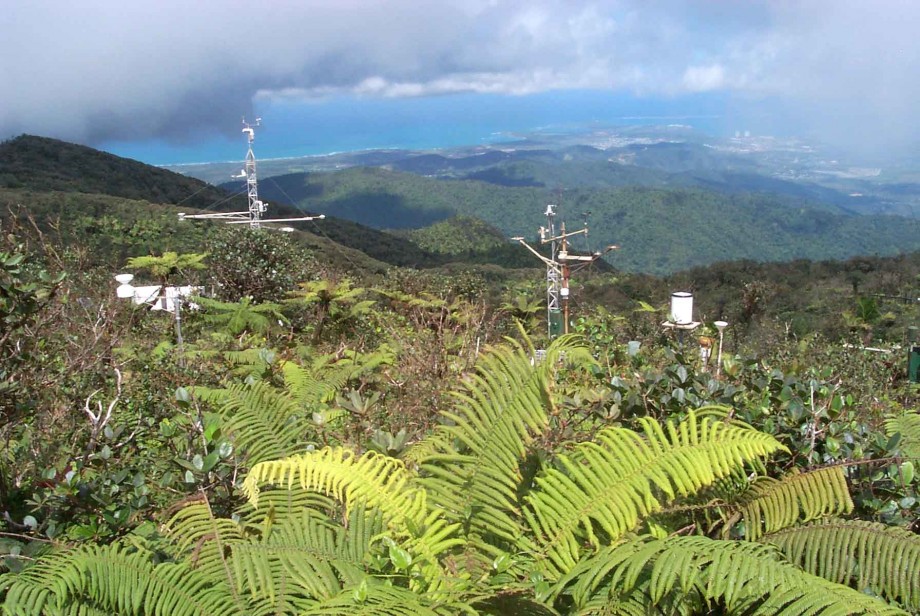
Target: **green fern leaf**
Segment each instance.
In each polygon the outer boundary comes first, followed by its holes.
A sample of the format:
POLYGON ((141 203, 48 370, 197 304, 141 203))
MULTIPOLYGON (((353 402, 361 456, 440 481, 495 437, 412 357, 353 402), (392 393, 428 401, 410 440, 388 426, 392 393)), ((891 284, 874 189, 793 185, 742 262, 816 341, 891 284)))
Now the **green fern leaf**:
POLYGON ((297 520, 306 509, 322 515, 329 515, 337 509, 335 501, 327 496, 308 490, 302 489, 297 485, 289 487, 261 489, 259 497, 259 508, 254 507, 248 502, 238 509, 238 513, 246 528, 261 528, 263 533, 268 533, 265 529, 277 524, 283 524, 290 520, 297 520))
POLYGON ((402 588, 376 583, 372 584, 368 583, 361 588, 349 588, 333 598, 316 604, 303 612, 301 616, 341 616, 345 614, 352 616, 454 616, 465 613, 477 614, 468 604, 460 601, 445 602, 441 600, 429 598, 402 588))
POLYGON ((232 335, 238 335, 244 332, 259 333, 265 333, 279 323, 285 322, 286 318, 280 311, 282 305, 268 302, 253 305, 251 297, 243 297, 237 302, 224 302, 204 297, 196 297, 192 299, 204 309, 203 317, 206 322, 221 326, 232 335))
POLYGON ((255 383, 251 385, 232 385, 224 389, 193 388, 193 392, 201 401, 216 404, 224 422, 224 430, 233 437, 237 451, 245 452, 247 461, 251 464, 284 457, 303 449, 308 436, 314 436, 313 425, 307 412, 293 400, 264 383, 255 383))
POLYGON ((732 524, 740 519, 745 523, 745 539, 756 541, 765 533, 772 533, 800 522, 807 522, 823 517, 852 512, 853 506, 843 466, 833 466, 802 472, 793 472, 779 479, 760 477, 729 511, 737 513, 725 527, 725 537, 731 529, 732 524))
POLYGON ((596 606, 608 597, 635 597, 635 591, 640 591, 648 605, 663 605, 684 602, 694 597, 705 604, 722 605, 731 613, 794 616, 812 614, 848 616, 858 614, 904 614, 900 610, 862 593, 805 572, 784 561, 775 549, 755 543, 722 541, 697 536, 660 539, 641 537, 616 546, 608 547, 581 562, 560 580, 553 592, 569 594, 579 609, 591 604, 596 606))
POLYGON ((435 590, 445 584, 448 577, 441 568, 439 556, 461 542, 456 536, 458 525, 444 518, 443 512, 437 509, 429 510, 425 491, 411 485, 412 475, 401 461, 369 451, 360 457, 344 448, 328 448, 278 461, 260 463, 252 468, 243 485, 243 490, 253 507, 259 506, 261 484, 292 487, 297 484, 304 490, 312 490, 335 498, 349 509, 357 505, 380 511, 386 526, 395 537, 404 543, 402 548, 417 556, 412 562, 419 562, 423 574, 413 583, 413 587, 435 590))
POLYGON ((538 555, 547 557, 546 564, 551 574, 557 575, 571 569, 578 561, 585 543, 597 548, 615 541, 637 525, 641 519, 661 509, 661 501, 695 493, 748 462, 784 448, 776 439, 764 433, 690 412, 685 420, 678 425, 668 422, 664 428, 650 418, 640 418, 646 437, 624 428, 609 428, 601 431, 595 441, 579 444, 572 455, 559 456, 559 464, 563 470, 550 468, 536 478, 537 489, 529 498, 524 514, 539 543, 538 555))
POLYGON ((901 436, 898 446, 904 456, 916 460, 920 460, 920 413, 914 412, 907 412, 902 415, 889 418, 885 423, 885 430, 889 437, 900 434, 901 436))
POLYGON ((363 563, 370 550, 371 539, 382 531, 380 516, 368 516, 362 507, 354 507, 347 528, 331 524, 323 517, 305 510, 299 519, 275 526, 272 531, 264 536, 233 544, 231 559, 240 592, 276 605, 281 601, 290 601, 294 598, 311 599, 327 599, 341 592, 343 585, 356 585, 368 574, 363 563))
POLYGON ((398 526, 405 526, 408 520, 420 525, 427 514, 425 493, 408 485, 411 476, 403 464, 398 460, 369 451, 360 457, 347 448, 331 447, 279 460, 259 463, 251 469, 242 486, 243 492, 251 503, 257 508, 261 485, 265 484, 291 487, 297 482, 302 489, 315 491, 328 495, 349 506, 359 501, 372 508, 380 508, 388 522, 392 521, 398 526))
POLYGON ((128 551, 124 546, 115 544, 107 546, 89 546, 48 555, 9 582, 3 607, 4 614, 23 615, 102 613, 111 615, 134 614, 157 616, 184 616, 243 615, 248 612, 236 601, 220 579, 214 579, 183 564, 165 563, 155 565, 147 554, 128 551))
POLYGON ((810 572, 837 583, 852 585, 861 590, 869 589, 892 601, 896 601, 914 610, 920 610, 920 536, 903 529, 862 521, 827 520, 800 527, 789 528, 763 537, 762 541, 776 545, 790 561, 810 572))
POLYGON ((330 374, 331 370, 326 370, 324 376, 317 376, 314 370, 308 369, 294 362, 285 361, 280 364, 287 392, 302 405, 309 406, 331 401, 348 380, 350 372, 338 371, 337 378, 330 374))
POLYGON ((187 505, 175 513, 165 528, 179 555, 184 556, 189 565, 211 579, 222 579, 228 588, 235 588, 236 582, 226 557, 228 546, 245 539, 245 529, 232 520, 215 516, 208 502, 205 500, 187 505))
POLYGON ((587 352, 581 340, 573 335, 556 340, 547 351, 547 359, 534 367, 532 356, 517 344, 494 349, 480 360, 476 375, 470 377, 464 392, 455 394, 458 402, 454 411, 441 413, 449 424, 415 448, 429 455, 421 457, 422 485, 427 488, 432 500, 454 520, 462 521, 465 535, 471 547, 484 556, 480 565, 486 567, 502 550, 517 545, 523 535, 520 519, 519 493, 523 479, 521 468, 529 445, 548 425, 547 409, 551 407, 550 388, 561 354, 572 360, 587 352))

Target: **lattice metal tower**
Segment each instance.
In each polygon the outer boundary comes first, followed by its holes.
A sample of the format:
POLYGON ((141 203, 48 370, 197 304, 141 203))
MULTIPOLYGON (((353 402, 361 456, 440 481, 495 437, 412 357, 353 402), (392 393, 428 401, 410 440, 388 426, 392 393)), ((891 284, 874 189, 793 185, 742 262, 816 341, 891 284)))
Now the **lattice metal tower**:
MULTIPOLYGON (((224 221, 228 224, 248 224, 251 229, 260 229, 263 222, 268 223, 295 222, 319 220, 325 219, 325 215, 278 218, 267 219, 263 217, 269 206, 259 198, 255 155, 253 149, 255 127, 261 126, 261 118, 257 118, 254 124, 247 123, 244 117, 242 132, 247 135, 248 147, 244 167, 240 174, 231 177, 238 179, 245 178, 248 201, 248 211, 218 212, 202 214, 193 214, 179 213, 179 219, 197 219, 220 220, 224 221)), ((283 227, 279 230, 293 231, 292 227, 283 227)))
POLYGON ((609 246, 602 252, 595 252, 589 255, 573 255, 568 252, 568 238, 577 235, 588 236, 587 218, 584 228, 573 232, 565 232, 565 222, 561 223, 558 236, 555 219, 557 206, 551 204, 546 207, 545 215, 547 219, 546 225, 539 228, 540 244, 551 246, 549 259, 532 247, 521 237, 512 238, 520 243, 544 263, 546 268, 547 321, 549 338, 555 338, 564 333, 568 333, 570 263, 586 265, 602 257, 608 251, 616 249, 616 246, 609 246))
POLYGON ((541 243, 550 243, 550 258, 546 265, 547 322, 550 338, 554 338, 562 333, 564 328, 563 317, 561 309, 563 289, 563 273, 557 261, 557 242, 555 222, 555 211, 556 205, 548 204, 545 213, 547 220, 547 226, 540 228, 541 243))
POLYGON ((254 127, 260 126, 261 122, 261 118, 257 118, 254 125, 247 123, 244 118, 242 132, 246 134, 248 139, 248 149, 245 161, 245 166, 243 172, 240 177, 245 177, 247 183, 248 205, 250 220, 249 219, 250 228, 257 229, 261 227, 262 214, 267 210, 267 206, 259 199, 256 163, 252 145, 254 141, 254 127))

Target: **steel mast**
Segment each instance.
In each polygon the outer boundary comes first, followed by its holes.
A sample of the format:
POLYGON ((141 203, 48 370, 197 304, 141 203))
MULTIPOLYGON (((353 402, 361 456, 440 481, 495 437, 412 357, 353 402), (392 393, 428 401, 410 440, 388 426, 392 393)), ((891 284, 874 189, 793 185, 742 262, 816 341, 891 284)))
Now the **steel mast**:
POLYGON ((544 214, 547 219, 547 227, 540 227, 541 244, 550 243, 550 259, 547 263, 546 282, 547 308, 547 317, 548 329, 550 338, 554 338, 564 331, 563 316, 560 311, 560 302, 564 292, 567 298, 568 291, 567 284, 563 284, 564 274, 557 261, 557 240, 555 226, 555 211, 556 205, 548 204, 544 214))
POLYGON ((236 177, 246 177, 247 187, 249 215, 249 227, 256 230, 262 226, 260 225, 262 214, 266 211, 267 207, 258 197, 258 187, 255 156, 252 145, 254 141, 254 126, 261 126, 261 118, 256 118, 255 124, 251 125, 243 119, 243 127, 242 132, 247 135, 248 141, 248 149, 245 161, 245 166, 241 175, 236 177))
POLYGON ((510 238, 519 242, 546 265, 547 326, 550 339, 569 333, 569 296, 570 262, 592 263, 611 250, 616 250, 618 246, 609 246, 602 252, 596 252, 590 255, 571 255, 568 251, 568 238, 577 235, 588 235, 587 219, 583 229, 566 233, 564 221, 557 236, 555 220, 557 205, 549 204, 544 213, 547 219, 547 225, 539 227, 540 241, 541 245, 550 244, 550 258, 545 257, 527 243, 523 237, 510 238))
MULTIPOLYGON (((261 118, 256 118, 255 124, 249 124, 243 117, 243 127, 242 132, 247 136, 248 148, 245 160, 244 168, 238 175, 230 176, 237 179, 245 178, 248 202, 248 210, 237 212, 217 212, 205 214, 186 214, 181 211, 178 215, 180 219, 205 219, 224 220, 228 224, 248 224, 251 229, 261 229, 261 223, 312 221, 325 218, 325 215, 270 219, 263 219, 262 215, 268 210, 268 204, 259 199, 256 163, 253 147, 255 128, 261 125, 261 118)), ((282 231, 294 231, 289 227, 282 227, 282 231)))

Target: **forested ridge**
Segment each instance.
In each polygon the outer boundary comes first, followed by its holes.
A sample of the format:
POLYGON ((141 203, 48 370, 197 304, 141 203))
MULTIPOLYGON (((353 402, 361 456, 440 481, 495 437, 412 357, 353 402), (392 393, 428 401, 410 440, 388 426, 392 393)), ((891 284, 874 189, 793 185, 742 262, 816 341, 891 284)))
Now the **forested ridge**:
POLYGON ((586 211, 594 249, 616 243, 622 249, 608 260, 618 269, 662 274, 725 260, 785 261, 795 259, 842 259, 861 254, 889 254, 920 249, 920 220, 891 216, 859 216, 824 204, 768 193, 728 193, 691 188, 658 188, 630 187, 591 189, 575 188, 556 195, 541 187, 507 187, 479 181, 434 179, 376 168, 356 168, 333 173, 294 174, 270 178, 263 183, 264 194, 293 203, 307 210, 323 212, 379 228, 416 229, 459 215, 477 217, 510 235, 534 236, 547 201, 556 202, 571 225, 581 226, 586 211))
POLYGON ((35 185, 4 189, 0 234, 0 519, 0 614, 790 614, 920 614, 919 387, 907 379, 907 326, 920 323, 920 253, 858 257, 842 261, 727 261, 662 277, 613 271, 580 271, 573 274, 571 333, 552 341, 545 337, 545 270, 502 267, 502 240, 502 233, 476 220, 450 218, 399 239, 432 259, 421 268, 370 257, 376 232, 367 231, 362 248, 342 246, 319 228, 290 233, 178 221, 175 202, 141 192, 131 196, 35 185), (115 272, 132 272, 137 284, 198 285, 201 290, 178 324, 173 315, 115 297, 115 272), (681 338, 661 327, 673 290, 694 291, 701 328, 681 338), (719 349, 718 318, 729 322, 719 349))

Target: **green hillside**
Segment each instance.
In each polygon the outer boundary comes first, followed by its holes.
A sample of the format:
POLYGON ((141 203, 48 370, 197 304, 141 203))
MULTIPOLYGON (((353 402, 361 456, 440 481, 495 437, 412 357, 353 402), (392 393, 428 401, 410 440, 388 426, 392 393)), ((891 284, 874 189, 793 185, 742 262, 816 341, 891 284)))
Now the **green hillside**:
POLYGON ((28 135, 22 136, 0 143, 0 188, 100 194, 167 204, 178 204, 194 208, 205 208, 226 199, 227 195, 224 191, 198 180, 136 161, 119 157, 87 147, 53 139, 28 135))
MULTIPOLYGON (((853 216, 826 205, 771 194, 727 193, 691 188, 664 189, 626 187, 591 190, 569 190, 562 195, 560 213, 572 223, 581 220, 582 212, 590 211, 592 249, 614 243, 622 247, 610 262, 622 270, 666 273, 715 262, 740 259, 779 261, 797 259, 842 259, 861 254, 892 254, 920 249, 920 221, 890 216, 853 216)), ((354 168, 335 173, 293 174, 272 178, 262 184, 263 194, 291 200, 305 210, 321 212, 381 228, 418 228, 459 215, 477 217, 510 235, 531 235, 543 222, 544 204, 558 200, 547 190, 536 187, 504 187, 477 181, 441 180, 376 168, 354 168)))
POLYGON ((424 228, 408 231, 405 235, 421 247, 432 252, 448 254, 460 254, 473 251, 480 252, 501 247, 509 243, 508 238, 497 229, 475 218, 462 216, 449 219, 424 228))
POLYGON ((606 160, 563 160, 556 161, 531 160, 503 163, 466 175, 465 179, 478 180, 502 186, 533 186, 549 188, 568 188, 591 189, 641 185, 648 186, 691 185, 690 181, 659 171, 626 165, 606 160))
MULTIPOLYGON (((0 203, 15 209, 21 205, 25 213, 31 213, 46 232, 53 232, 64 243, 82 242, 91 247, 95 259, 121 261, 130 256, 166 250, 193 251, 201 247, 209 222, 178 221, 176 205, 191 213, 201 210, 213 211, 246 210, 246 200, 239 185, 228 191, 176 173, 81 146, 43 137, 23 136, 0 144, 0 203)), ((318 261, 348 270, 381 271, 390 265, 421 268, 436 267, 454 261, 457 257, 421 247, 410 239, 330 215, 325 220, 290 224, 301 232, 294 235, 302 245, 316 251, 318 261)), ((520 246, 492 245, 468 257, 474 263, 512 264, 516 266, 532 265, 526 252, 520 246)), ((286 198, 270 199, 270 216, 285 217, 302 215, 300 209, 285 204, 286 198)))

